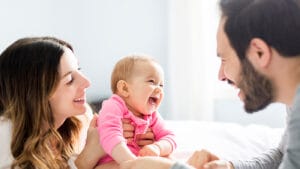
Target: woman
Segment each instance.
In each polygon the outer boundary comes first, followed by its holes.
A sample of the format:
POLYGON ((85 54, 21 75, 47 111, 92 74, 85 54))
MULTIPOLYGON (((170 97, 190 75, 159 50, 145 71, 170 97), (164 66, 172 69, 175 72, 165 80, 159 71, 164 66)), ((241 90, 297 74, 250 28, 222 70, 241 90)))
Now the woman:
MULTIPOLYGON (((71 157, 76 151, 81 150, 79 140, 80 133, 83 126, 82 122, 74 116, 84 114, 87 110, 85 93, 90 84, 89 80, 81 73, 71 45, 64 41, 50 37, 32 37, 18 40, 8 47, 0 56, 0 128, 1 132, 0 168, 46 168, 57 169, 62 168, 75 167, 74 162, 71 157)), ((78 168, 92 168, 100 157, 103 156, 103 151, 99 145, 97 132, 95 128, 95 119, 93 119, 90 126, 87 140, 85 146, 75 162, 78 168)))

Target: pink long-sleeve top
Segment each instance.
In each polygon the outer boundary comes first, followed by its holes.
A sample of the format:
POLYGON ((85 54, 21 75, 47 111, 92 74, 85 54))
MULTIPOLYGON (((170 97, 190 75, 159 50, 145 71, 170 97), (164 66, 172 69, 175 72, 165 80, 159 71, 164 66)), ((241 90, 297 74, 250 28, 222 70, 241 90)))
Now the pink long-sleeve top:
POLYGON ((155 137, 155 141, 162 140, 167 140, 172 146, 173 151, 176 147, 175 136, 173 132, 165 128, 165 124, 162 118, 158 112, 154 112, 150 115, 144 117, 143 119, 135 116, 132 112, 129 111, 123 99, 119 96, 114 94, 109 99, 104 101, 101 108, 97 122, 98 130, 100 137, 100 142, 104 150, 108 155, 102 158, 98 163, 103 163, 108 162, 114 160, 110 157, 114 147, 118 144, 122 142, 127 142, 123 136, 122 119, 130 119, 131 123, 135 128, 134 139, 133 137, 133 142, 127 143, 128 147, 136 156, 141 148, 136 144, 136 136, 140 134, 144 134, 148 128, 151 128, 153 132, 155 137))

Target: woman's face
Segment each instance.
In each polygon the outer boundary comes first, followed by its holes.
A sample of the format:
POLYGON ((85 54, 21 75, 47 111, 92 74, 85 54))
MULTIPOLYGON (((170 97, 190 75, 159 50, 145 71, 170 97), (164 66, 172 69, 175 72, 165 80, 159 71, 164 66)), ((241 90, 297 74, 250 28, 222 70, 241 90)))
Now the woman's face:
POLYGON ((89 80, 81 73, 79 69, 77 60, 72 52, 69 48, 65 48, 65 52, 61 58, 59 68, 59 73, 60 79, 58 83, 57 87, 55 91, 49 100, 52 111, 55 121, 55 125, 57 128, 62 125, 66 118, 77 115, 85 113, 87 109, 86 106, 86 90, 90 85, 89 80))

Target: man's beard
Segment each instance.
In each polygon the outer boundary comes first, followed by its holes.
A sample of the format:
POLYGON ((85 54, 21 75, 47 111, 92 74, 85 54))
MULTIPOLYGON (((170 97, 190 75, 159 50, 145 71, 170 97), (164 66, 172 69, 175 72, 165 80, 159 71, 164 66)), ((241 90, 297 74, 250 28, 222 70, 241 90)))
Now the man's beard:
POLYGON ((246 58, 241 61, 242 67, 242 79, 239 84, 238 86, 240 89, 244 94, 244 108, 247 113, 252 113, 263 109, 271 103, 274 99, 275 92, 272 85, 271 81, 261 74, 257 72, 248 60, 247 58, 246 58))

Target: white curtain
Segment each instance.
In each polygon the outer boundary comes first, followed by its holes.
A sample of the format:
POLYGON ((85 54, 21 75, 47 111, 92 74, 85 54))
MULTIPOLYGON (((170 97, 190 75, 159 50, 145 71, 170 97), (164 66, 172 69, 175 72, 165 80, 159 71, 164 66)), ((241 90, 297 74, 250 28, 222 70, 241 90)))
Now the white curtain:
POLYGON ((218 67, 220 62, 216 56, 216 31, 219 18, 217 2, 216 0, 211 0, 207 1, 201 0, 170 0, 169 27, 169 51, 168 60, 169 76, 168 87, 170 87, 170 94, 168 99, 170 99, 170 109, 171 111, 167 116, 172 119, 189 120, 213 120, 213 104, 215 83, 217 79, 218 67))

